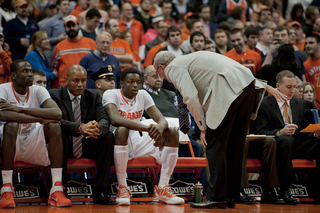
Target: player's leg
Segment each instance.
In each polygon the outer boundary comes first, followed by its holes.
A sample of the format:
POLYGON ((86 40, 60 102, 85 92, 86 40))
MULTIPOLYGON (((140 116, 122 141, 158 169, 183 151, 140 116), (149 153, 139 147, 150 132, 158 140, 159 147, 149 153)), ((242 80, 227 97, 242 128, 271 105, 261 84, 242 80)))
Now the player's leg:
POLYGON ((158 201, 162 203, 173 204, 180 204, 184 203, 184 199, 178 197, 173 194, 169 189, 169 181, 170 177, 172 174, 176 164, 178 157, 179 135, 178 131, 176 129, 172 128, 168 128, 163 134, 164 142, 164 146, 161 155, 161 164, 162 164, 160 177, 159 184, 155 189, 154 201, 158 201))
POLYGON ((114 161, 115 165, 118 184, 116 203, 119 205, 130 205, 130 192, 127 187, 126 177, 126 173, 128 158, 128 154, 129 152, 128 147, 128 143, 129 129, 121 126, 122 127, 118 127, 115 131, 115 136, 114 157, 114 161))
POLYGON ((48 204, 54 206, 71 206, 71 201, 65 197, 63 190, 64 188, 62 184, 62 172, 63 150, 63 146, 62 141, 61 128, 58 123, 49 123, 44 126, 44 132, 46 140, 48 143, 48 152, 51 163, 52 185, 52 189, 51 187, 50 194, 48 204))
POLYGON ((0 207, 4 208, 5 207, 14 207, 16 206, 14 200, 14 187, 12 186, 12 182, 13 166, 16 149, 17 133, 18 135, 19 124, 15 122, 9 122, 4 125, 3 129, 2 152, 2 172, 3 186, 1 189, 0 207))

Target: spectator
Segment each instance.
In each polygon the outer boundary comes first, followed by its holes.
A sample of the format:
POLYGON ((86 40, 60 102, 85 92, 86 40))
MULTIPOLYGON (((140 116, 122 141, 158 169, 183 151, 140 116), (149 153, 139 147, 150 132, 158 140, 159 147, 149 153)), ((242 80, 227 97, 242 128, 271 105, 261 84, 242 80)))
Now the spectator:
POLYGON ((74 10, 69 14, 72 15, 78 18, 79 14, 84 11, 88 8, 88 0, 78 0, 76 6, 75 4, 74 10))
POLYGON ((303 99, 303 88, 302 83, 303 83, 299 77, 295 76, 297 84, 296 84, 295 88, 295 92, 293 96, 296 98, 301 99, 303 99))
POLYGON ((45 88, 46 88, 47 82, 46 74, 43 71, 39 70, 33 70, 33 85, 36 85, 41 86, 45 88))
POLYGON ((172 7, 172 2, 169 0, 164 0, 160 3, 159 7, 160 6, 162 10, 162 15, 164 19, 167 23, 169 27, 172 26, 176 26, 177 24, 175 20, 171 17, 172 7))
POLYGON ((180 29, 184 29, 186 26, 185 20, 184 19, 184 15, 181 15, 181 14, 177 16, 177 24, 180 29))
POLYGON ((300 70, 300 68, 297 62, 296 61, 293 47, 289 44, 281 44, 278 50, 278 54, 275 57, 272 62, 272 64, 263 66, 255 75, 255 77, 263 80, 267 80, 268 85, 275 87, 276 85, 276 78, 277 74, 283 70, 288 70, 292 71, 294 75, 298 76, 301 80, 302 78, 302 74, 300 70))
POLYGON ((209 5, 210 9, 210 22, 215 23, 219 22, 218 21, 217 16, 219 6, 221 1, 211 0, 189 0, 188 4, 187 5, 187 12, 194 12, 199 11, 199 7, 202 5, 209 5))
POLYGON ((118 22, 120 19, 120 10, 118 5, 117 4, 113 4, 109 9, 108 11, 109 19, 116 19, 118 22))
POLYGON ((204 34, 209 37, 213 39, 214 35, 214 31, 218 28, 218 24, 217 24, 210 22, 210 16, 211 14, 210 10, 211 10, 209 6, 207 5, 201 5, 199 8, 198 15, 199 13, 200 20, 203 24, 204 30, 204 34))
POLYGON ((310 56, 308 60, 304 62, 304 64, 306 71, 306 80, 312 84, 314 85, 315 89, 317 108, 320 108, 320 86, 318 83, 318 77, 320 70, 319 71, 320 65, 320 36, 316 34, 311 34, 306 37, 306 44, 305 46, 307 54, 310 56))
POLYGON ((292 22, 288 24, 288 26, 293 27, 295 29, 296 41, 294 44, 299 50, 304 50, 305 43, 303 29, 302 31, 301 25, 300 23, 295 21, 296 22, 292 22))
POLYGON ((264 25, 264 27, 272 29, 273 32, 277 27, 277 24, 275 22, 271 21, 267 21, 264 25))
POLYGON ((176 8, 178 13, 183 15, 187 13, 187 5, 188 1, 186 0, 177 0, 174 2, 173 0, 173 7, 175 7, 176 8))
POLYGON ((272 21, 272 10, 269 8, 264 8, 266 9, 262 9, 259 14, 258 18, 259 20, 258 29, 262 28, 263 26, 264 28, 264 24, 269 21, 272 21))
POLYGON ((216 52, 220 54, 224 54, 228 52, 231 48, 229 48, 227 44, 228 42, 228 37, 226 31, 222 29, 217 29, 214 33, 214 41, 216 45, 216 52))
POLYGON ((206 40, 205 42, 205 46, 204 50, 207 51, 216 52, 216 49, 214 41, 210 40, 206 40))
POLYGON ((0 12, 1 21, 0 24, 0 30, 2 33, 4 24, 10 20, 15 18, 16 16, 16 14, 13 7, 12 6, 12 0, 5 0, 1 3, 0 12))
POLYGON ((202 51, 203 49, 204 51, 206 38, 203 33, 199 31, 196 31, 192 33, 190 37, 190 41, 191 51, 185 52, 185 54, 192 53, 198 51, 202 51))
POLYGON ((84 36, 85 37, 93 39, 95 42, 96 38, 96 34, 95 30, 99 25, 99 21, 101 17, 101 15, 97 9, 92 8, 91 10, 90 8, 86 14, 86 18, 83 26, 80 27, 80 35, 84 36))
POLYGON ((247 48, 246 49, 244 35, 242 31, 239 29, 234 29, 231 31, 230 38, 231 44, 233 45, 233 49, 228 52, 224 55, 236 61, 251 70, 252 74, 254 74, 260 69, 261 65, 261 56, 256 52, 247 48))
MULTIPOLYGON (((219 6, 219 10, 217 16, 218 22, 220 22, 224 21, 228 19, 232 10, 236 7, 239 6, 244 8, 245 10, 244 15, 241 20, 244 23, 248 21, 246 20, 250 20, 249 14, 248 11, 248 5, 246 0, 225 0, 227 1, 222 1, 219 6)), ((271 14, 270 15, 271 17, 271 14)))
POLYGON ((313 26, 315 22, 315 21, 319 16, 319 9, 317 7, 313 6, 309 6, 306 10, 305 14, 306 18, 306 21, 301 23, 302 28, 304 33, 307 34, 309 34, 313 32, 313 26))
MULTIPOLYGON (((204 33, 204 29, 203 24, 199 19, 197 20, 195 20, 192 25, 190 32, 193 33, 196 31, 201 31, 199 32, 204 33)), ((182 48, 183 52, 188 52, 189 50, 189 53, 192 49, 190 42, 190 39, 191 35, 187 40, 183 41, 181 45, 181 50, 182 48)))
POLYGON ((152 7, 152 1, 150 0, 141 0, 140 11, 133 17, 137 20, 140 21, 143 26, 144 33, 146 33, 149 28, 151 27, 152 23, 152 18, 150 14, 150 11, 152 7))
POLYGON ((122 71, 127 67, 130 65, 128 64, 133 62, 133 55, 132 51, 128 42, 124 40, 119 38, 120 34, 120 30, 118 21, 114 19, 110 19, 110 20, 106 22, 105 28, 107 32, 111 34, 112 38, 112 41, 109 53, 113 55, 119 60, 119 64, 121 68, 121 72, 122 71))
POLYGON ((3 33, 5 37, 5 41, 10 45, 12 56, 11 55, 12 60, 23 59, 27 53, 27 49, 31 42, 31 38, 34 33, 39 30, 37 23, 33 20, 29 18, 29 14, 27 9, 28 5, 27 1, 23 0, 17 0, 15 3, 15 8, 17 13, 17 17, 7 22, 4 26, 3 33))
POLYGON ((70 15, 65 18, 64 24, 66 33, 68 38, 58 44, 54 50, 52 59, 51 64, 52 69, 58 79, 57 80, 54 88, 58 87, 66 84, 65 79, 66 74, 69 67, 73 65, 79 64, 80 60, 86 55, 92 52, 96 49, 96 43, 91 39, 78 35, 79 31, 79 24, 75 16, 70 15))
POLYGON ((106 66, 108 67, 102 67, 90 77, 94 81, 95 87, 98 90, 101 97, 102 99, 104 91, 111 89, 115 89, 115 84, 113 71, 111 70, 115 69, 110 65, 106 66))
POLYGON ((181 38, 181 31, 178 27, 174 26, 172 26, 168 28, 167 35, 168 46, 167 46, 159 50, 162 51, 168 51, 176 55, 176 57, 184 54, 183 50, 180 48, 181 38))
POLYGON ((292 8, 290 18, 288 17, 286 18, 289 18, 288 21, 296 21, 300 23, 304 22, 304 16, 303 18, 304 13, 304 9, 301 3, 299 3, 295 4, 292 8))
POLYGON ((315 33, 319 35, 320 35, 320 17, 316 19, 314 24, 313 29, 314 30, 313 33, 315 33))
POLYGON ((50 83, 56 79, 56 78, 55 74, 51 72, 48 60, 44 54, 44 51, 49 49, 50 47, 50 42, 46 32, 44 31, 37 31, 32 37, 32 43, 29 47, 27 52, 29 53, 25 56, 25 60, 27 60, 31 65, 33 70, 40 70, 44 72, 46 74, 47 78, 47 89, 50 89, 51 87, 50 83))
POLYGON ((133 18, 133 10, 132 6, 128 3, 126 3, 122 5, 122 19, 119 21, 120 31, 121 32, 125 30, 131 31, 133 43, 132 41, 132 48, 136 50, 139 50, 139 54, 140 58, 144 59, 145 49, 145 44, 143 27, 141 23, 133 18))
POLYGON ((188 12, 184 17, 185 23, 185 27, 181 29, 181 38, 182 42, 186 40, 188 40, 188 39, 191 34, 191 31, 190 33, 193 24, 195 20, 199 19, 199 17, 197 13, 188 12))
MULTIPOLYGON (((303 16, 304 16, 303 11, 306 11, 307 8, 310 4, 310 0, 289 0, 291 1, 287 1, 287 4, 285 10, 285 18, 287 19, 294 18, 294 17, 299 19, 301 20, 288 20, 290 21, 303 21, 303 16), (293 11, 295 11, 295 15, 290 17, 291 14, 292 16, 293 11), (302 8, 302 10, 299 9, 302 8), (301 5, 296 5, 299 4, 301 5), (300 19, 301 17, 302 19, 300 19)), ((303 22, 299 22, 301 23, 303 22)))
POLYGON ((58 13, 54 16, 48 19, 48 20, 45 25, 45 30, 49 38, 50 38, 51 50, 47 51, 45 51, 45 54, 49 62, 53 61, 52 60, 52 55, 55 48, 57 44, 68 37, 65 32, 64 23, 64 18, 68 15, 69 11, 69 0, 57 0, 57 5, 58 13))
POLYGON ((86 55, 81 59, 79 64, 87 71, 87 89, 93 89, 95 88, 94 81, 91 77, 102 67, 112 67, 112 71, 114 75, 116 86, 116 88, 120 88, 120 75, 121 71, 118 60, 116 57, 108 53, 110 49, 110 47, 112 40, 112 36, 107 32, 102 32, 97 36, 96 43, 96 48, 94 52, 86 55))
POLYGON ((261 51, 256 47, 259 40, 259 30, 255 27, 251 26, 247 28, 244 33, 245 36, 246 48, 252 50, 256 52, 260 55, 261 55, 261 51))
POLYGON ((301 99, 311 102, 316 105, 316 94, 314 85, 308 82, 305 82, 302 84, 303 88, 303 98, 301 99))
MULTIPOLYGON (((10 58, 6 52, 2 47, 3 47, 3 42, 0 42, 0 76, 0 84, 6 83, 7 81, 7 79, 10 75, 10 66, 12 62, 11 58, 10 58)), ((1 32, 0 34, 0 40, 5 40, 3 39, 3 35, 1 32)))
MULTIPOLYGON (((148 46, 148 43, 153 40, 159 35, 159 31, 164 32, 162 31, 167 30, 168 27, 166 22, 165 21, 164 21, 162 16, 158 16, 160 17, 154 17, 152 20, 152 27, 148 29, 146 33, 144 35, 145 41, 147 45, 146 44, 145 55, 146 57, 148 52, 152 47, 148 46), (159 26, 159 25, 161 21, 163 26, 159 26), (166 23, 164 24, 163 24, 164 22, 166 23)), ((165 31, 164 38, 166 34, 166 32, 165 31)))
POLYGON ((227 24, 231 25, 236 21, 241 21, 243 24, 242 19, 242 17, 245 16, 245 10, 244 8, 240 6, 236 6, 231 12, 227 20, 226 21, 227 24))
POLYGON ((129 67, 132 67, 140 70, 141 65, 140 64, 141 59, 137 50, 134 50, 132 47, 132 36, 130 31, 125 31, 127 30, 120 32, 120 36, 119 38, 123 39, 128 42, 132 51, 133 55, 133 62, 129 64, 129 67))
POLYGON ((48 2, 45 7, 45 10, 46 18, 43 19, 39 22, 38 23, 40 30, 45 30, 45 25, 48 19, 52 17, 57 14, 57 7, 55 2, 48 2))
POLYGON ((266 28, 261 28, 259 31, 259 40, 256 46, 257 49, 260 50, 263 56, 263 59, 268 54, 270 46, 272 45, 273 41, 273 34, 271 29, 264 27, 266 28))
POLYGON ((107 12, 99 8, 99 0, 88 0, 88 8, 84 11, 80 13, 78 17, 79 25, 83 25, 85 23, 86 15, 89 10, 93 8, 99 11, 100 15, 101 15, 99 29, 103 31, 104 29, 105 31, 104 27, 106 22, 109 18, 109 16, 107 12))

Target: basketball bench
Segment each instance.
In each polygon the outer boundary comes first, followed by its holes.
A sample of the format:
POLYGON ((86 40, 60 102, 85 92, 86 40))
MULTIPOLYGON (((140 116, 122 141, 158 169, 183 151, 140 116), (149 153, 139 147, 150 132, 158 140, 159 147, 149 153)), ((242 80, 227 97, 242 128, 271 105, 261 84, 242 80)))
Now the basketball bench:
MULTIPOLYGON (((316 162, 315 160, 297 159, 293 159, 292 162, 294 170, 296 174, 302 174, 303 176, 303 180, 306 180, 311 170, 316 168, 316 162)), ((259 159, 249 158, 247 160, 247 172, 252 173, 259 173, 259 180, 261 177, 261 163, 259 159)), ((315 200, 312 198, 299 198, 300 201, 304 201, 311 202, 315 200)))

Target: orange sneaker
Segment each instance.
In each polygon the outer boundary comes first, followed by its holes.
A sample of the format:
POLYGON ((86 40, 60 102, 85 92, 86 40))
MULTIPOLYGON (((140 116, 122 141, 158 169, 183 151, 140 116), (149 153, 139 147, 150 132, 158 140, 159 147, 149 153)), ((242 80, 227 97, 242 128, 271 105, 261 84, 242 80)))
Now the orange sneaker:
POLYGON ((169 188, 169 185, 166 185, 166 186, 162 188, 163 187, 155 186, 154 189, 154 193, 153 202, 157 202, 167 204, 183 204, 185 200, 179 197, 178 197, 171 192, 169 188))
POLYGON ((126 186, 120 185, 121 186, 117 187, 117 196, 115 201, 117 202, 115 203, 121 206, 129 206, 130 204, 130 191, 126 186))
POLYGON ((51 188, 50 193, 49 199, 48 201, 48 205, 60 207, 69 207, 71 206, 71 202, 70 199, 66 198, 64 193, 63 190, 64 188, 61 182, 55 182, 54 186, 51 188))
POLYGON ((5 183, 1 189, 0 207, 3 208, 11 208, 16 207, 16 205, 14 201, 14 188, 11 183, 5 183))

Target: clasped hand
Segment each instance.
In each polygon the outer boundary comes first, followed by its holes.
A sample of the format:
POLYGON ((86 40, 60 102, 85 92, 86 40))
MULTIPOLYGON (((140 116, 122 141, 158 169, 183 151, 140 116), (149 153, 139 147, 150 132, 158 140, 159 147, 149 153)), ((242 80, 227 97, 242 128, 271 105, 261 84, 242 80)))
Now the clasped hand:
POLYGON ((80 130, 80 131, 83 135, 87 135, 86 136, 85 138, 87 139, 92 137, 93 138, 97 138, 100 134, 101 130, 99 124, 94 120, 92 121, 91 121, 85 124, 83 124, 80 130))
POLYGON ((279 135, 293 135, 298 127, 297 125, 293 124, 289 124, 287 125, 282 129, 281 129, 279 133, 281 134, 279 135))
POLYGON ((159 125, 153 124, 152 124, 146 129, 148 129, 148 133, 151 138, 154 139, 155 142, 154 145, 156 147, 162 148, 164 144, 164 140, 162 135, 163 131, 159 125))
POLYGON ((0 103, 0 111, 9 111, 18 112, 18 113, 20 112, 20 108, 9 103, 2 101, 0 103))

